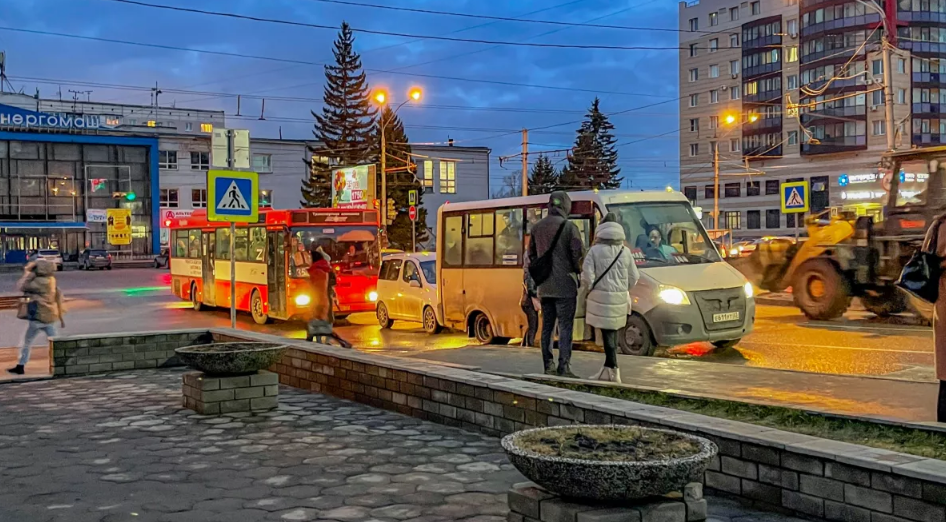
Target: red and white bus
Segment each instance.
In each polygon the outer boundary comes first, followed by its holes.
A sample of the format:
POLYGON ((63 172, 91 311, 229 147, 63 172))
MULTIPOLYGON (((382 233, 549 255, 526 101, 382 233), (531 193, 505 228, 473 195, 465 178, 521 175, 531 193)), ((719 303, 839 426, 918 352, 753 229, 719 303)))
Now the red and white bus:
MULTIPOLYGON (((305 320, 310 317, 314 297, 307 272, 311 261, 311 251, 319 245, 329 256, 337 277, 335 308, 337 319, 352 313, 375 310, 377 297, 376 288, 381 256, 379 236, 379 213, 375 210, 313 209, 291 210, 260 209, 258 223, 237 225, 234 246, 234 262, 236 277, 236 309, 251 312, 256 323, 263 324, 271 319, 305 320)), ((193 303, 194 308, 230 306, 230 224, 207 221, 206 210, 196 210, 192 215, 170 220, 170 267, 174 294, 193 303)))

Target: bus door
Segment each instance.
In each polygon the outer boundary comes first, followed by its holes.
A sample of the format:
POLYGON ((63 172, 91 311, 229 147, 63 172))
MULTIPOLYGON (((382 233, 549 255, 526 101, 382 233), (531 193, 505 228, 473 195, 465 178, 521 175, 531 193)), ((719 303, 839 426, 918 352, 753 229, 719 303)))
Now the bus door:
POLYGON ((286 304, 287 294, 287 266, 285 246, 286 231, 269 231, 267 241, 267 279, 270 315, 278 317, 285 317, 287 310, 286 304))
POLYGON ((202 234, 202 273, 203 285, 202 302, 210 306, 216 306, 215 295, 215 282, 214 271, 216 244, 215 235, 215 231, 204 231, 202 234))

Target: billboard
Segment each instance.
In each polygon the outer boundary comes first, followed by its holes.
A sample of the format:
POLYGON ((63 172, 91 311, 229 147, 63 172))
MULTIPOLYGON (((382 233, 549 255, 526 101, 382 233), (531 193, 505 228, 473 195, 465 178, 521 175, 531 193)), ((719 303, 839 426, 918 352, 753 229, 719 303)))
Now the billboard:
POLYGON ((106 209, 107 221, 107 239, 109 244, 118 246, 131 244, 132 237, 131 216, 131 211, 128 209, 106 209))
POLYGON ((368 209, 374 197, 374 182, 375 178, 374 171, 374 165, 362 165, 351 167, 340 167, 332 170, 332 207, 337 208, 368 209))

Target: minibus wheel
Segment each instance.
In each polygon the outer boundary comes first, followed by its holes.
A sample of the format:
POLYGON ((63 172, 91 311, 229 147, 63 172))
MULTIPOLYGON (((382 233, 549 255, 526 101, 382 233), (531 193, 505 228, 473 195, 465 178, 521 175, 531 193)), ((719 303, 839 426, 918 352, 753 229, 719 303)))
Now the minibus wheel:
POLYGON ((203 305, 198 295, 196 283, 192 283, 191 288, 191 294, 192 306, 195 311, 199 311, 202 309, 203 305))
POLYGON ((653 354, 656 347, 650 327, 643 318, 636 314, 628 317, 627 324, 625 328, 619 332, 618 339, 618 346, 622 354, 626 355, 649 356, 653 354))
POLYGON ((493 328, 488 318, 485 313, 479 312, 473 320, 473 333, 475 338, 480 342, 484 344, 508 344, 510 338, 504 337, 499 337, 494 335, 493 328))

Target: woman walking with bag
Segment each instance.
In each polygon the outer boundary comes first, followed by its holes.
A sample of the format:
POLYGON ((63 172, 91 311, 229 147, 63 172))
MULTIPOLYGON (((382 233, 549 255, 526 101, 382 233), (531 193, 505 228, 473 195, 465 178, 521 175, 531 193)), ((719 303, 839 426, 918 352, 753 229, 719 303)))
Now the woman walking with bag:
MULTIPOLYGON (((924 242, 923 251, 933 254, 930 261, 940 263, 939 270, 932 273, 939 274, 938 287, 938 294, 934 303, 933 320, 934 346, 934 361, 936 377, 939 381, 937 412, 937 422, 946 422, 946 275, 943 271, 946 266, 946 214, 936 218, 928 229, 924 242)), ((933 271, 938 267, 930 267, 933 271)))
POLYGON ((24 270, 24 275, 18 283, 17 287, 28 300, 18 312, 18 318, 29 320, 22 344, 18 364, 13 368, 7 369, 9 373, 20 375, 25 374, 25 366, 28 362, 32 343, 40 332, 44 332, 48 338, 56 336, 56 322, 65 327, 63 316, 62 296, 57 286, 55 277, 56 265, 43 259, 27 265, 24 270))
POLYGON ((587 293, 585 311, 585 320, 587 324, 601 330, 606 357, 603 368, 591 378, 611 382, 621 382, 617 361, 617 335, 619 330, 625 327, 630 310, 630 298, 629 291, 636 285, 640 275, 629 249, 624 245, 626 237, 623 228, 616 213, 608 213, 598 226, 595 235, 594 243, 585 258, 581 275, 582 294, 587 293))

